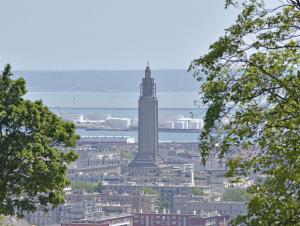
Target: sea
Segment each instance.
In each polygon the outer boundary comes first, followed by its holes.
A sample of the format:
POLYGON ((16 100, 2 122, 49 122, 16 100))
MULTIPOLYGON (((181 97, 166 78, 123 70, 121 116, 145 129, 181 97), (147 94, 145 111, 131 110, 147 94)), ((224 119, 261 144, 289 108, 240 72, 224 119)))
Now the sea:
MULTIPOLYGON (((91 115, 133 118, 138 118, 138 111, 139 85, 143 76, 143 70, 138 71, 18 71, 14 73, 22 76, 26 79, 28 93, 24 97, 31 100, 42 100, 54 113, 79 113, 84 115, 84 117, 90 117, 91 115)), ((190 117, 203 118, 206 110, 204 107, 199 104, 201 95, 199 91, 200 84, 185 70, 157 70, 153 72, 157 87, 157 95, 159 106, 159 118, 166 118, 178 115, 185 117, 190 117)), ((159 132, 159 140, 162 142, 198 142, 199 133, 168 132, 159 132)), ((82 136, 92 135, 103 136, 131 136, 137 139, 137 131, 108 131, 100 130, 88 131, 84 129, 77 129, 78 134, 82 136)))
MULTIPOLYGON (((133 119, 138 117, 137 101, 140 93, 125 92, 117 93, 85 92, 28 92, 25 97, 26 98, 32 100, 42 100, 53 112, 63 114, 68 114, 72 113, 81 114, 85 117, 94 116, 103 117, 107 116, 116 117, 124 117, 133 119)), ((175 116, 191 117, 204 118, 205 108, 195 107, 193 102, 193 98, 196 98, 197 94, 192 92, 188 93, 176 92, 166 92, 164 93, 157 93, 159 101, 159 117, 163 117, 165 118, 175 116)), ((172 132, 159 132, 159 142, 198 142, 199 133, 172 132)), ((138 140, 138 136, 137 131, 116 131, 94 130, 77 129, 77 133, 81 136, 130 136, 138 140)))

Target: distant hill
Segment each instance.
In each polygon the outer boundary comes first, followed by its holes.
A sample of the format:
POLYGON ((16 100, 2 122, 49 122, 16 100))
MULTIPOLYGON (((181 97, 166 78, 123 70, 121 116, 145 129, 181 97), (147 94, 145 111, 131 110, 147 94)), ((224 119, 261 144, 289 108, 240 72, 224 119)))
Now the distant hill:
MULTIPOLYGON (((78 70, 72 71, 14 71, 15 77, 22 76, 26 79, 28 90, 32 92, 45 91, 53 92, 66 91, 91 92, 137 92, 141 79, 144 75, 144 71, 140 70, 114 71, 100 71, 78 70)), ((157 90, 160 92, 175 92, 173 91, 185 92, 198 91, 200 86, 199 82, 196 81, 191 74, 184 70, 153 70, 152 73, 155 79, 157 86, 157 90)))

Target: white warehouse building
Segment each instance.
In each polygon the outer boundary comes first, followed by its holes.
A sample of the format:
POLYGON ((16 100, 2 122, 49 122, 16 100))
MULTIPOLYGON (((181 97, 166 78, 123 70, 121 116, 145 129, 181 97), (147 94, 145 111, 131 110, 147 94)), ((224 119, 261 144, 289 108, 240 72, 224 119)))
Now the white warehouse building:
POLYGON ((128 129, 131 125, 131 119, 127 118, 107 118, 105 121, 106 125, 110 128, 115 129, 128 129))
POLYGON ((174 129, 174 122, 172 121, 166 121, 164 124, 165 128, 172 129, 174 129))
POLYGON ((175 123, 174 128, 177 129, 203 129, 203 126, 204 124, 202 119, 185 118, 181 117, 183 118, 178 119, 175 123))
POLYGON ((175 121, 174 128, 177 129, 186 129, 187 125, 186 122, 182 121, 177 121, 176 123, 175 121))
POLYGON ((204 123, 202 119, 193 119, 189 121, 189 129, 203 129, 204 123))

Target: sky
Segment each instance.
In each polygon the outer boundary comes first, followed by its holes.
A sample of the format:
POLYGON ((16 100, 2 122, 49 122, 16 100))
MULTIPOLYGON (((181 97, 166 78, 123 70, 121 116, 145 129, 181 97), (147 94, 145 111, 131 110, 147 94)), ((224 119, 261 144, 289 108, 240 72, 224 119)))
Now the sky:
POLYGON ((28 0, 24 1, 16 0, 0 0, 1 11, 0 16, 0 67, 9 62, 15 70, 132 70, 145 68, 146 62, 150 61, 151 67, 155 69, 187 69, 192 60, 207 52, 209 45, 224 34, 224 29, 234 23, 237 13, 234 9, 224 10, 224 0, 82 0, 28 0))

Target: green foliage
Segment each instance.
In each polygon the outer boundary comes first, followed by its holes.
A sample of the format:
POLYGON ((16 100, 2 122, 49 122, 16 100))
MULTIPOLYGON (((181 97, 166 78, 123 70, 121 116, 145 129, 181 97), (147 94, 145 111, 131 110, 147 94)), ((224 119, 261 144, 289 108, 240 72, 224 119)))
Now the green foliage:
POLYGON ((22 98, 26 94, 25 82, 23 77, 13 81, 10 65, 7 65, 0 76, 0 179, 0 214, 7 215, 15 215, 22 216, 25 211, 34 211, 37 205, 46 206, 50 204, 54 206, 64 202, 64 187, 69 184, 66 174, 68 165, 77 158, 77 154, 73 151, 69 149, 75 146, 79 137, 75 133, 75 128, 74 124, 63 121, 49 110, 41 101, 33 102, 22 98), (62 152, 57 147, 58 145, 69 151, 62 152))
POLYGON ((102 193, 103 187, 103 186, 102 182, 99 182, 96 187, 95 190, 96 192, 101 193, 102 193))
POLYGON ((0 214, 0 226, 2 226, 5 219, 5 217, 4 216, 0 214))
POLYGON ((142 189, 143 193, 150 195, 157 195, 160 193, 158 191, 151 187, 143 187, 142 189))
POLYGON ((170 204, 168 202, 160 200, 159 209, 158 207, 159 211, 159 212, 163 212, 165 210, 170 210, 171 208, 170 204))
POLYGON ((192 187, 192 189, 191 190, 193 195, 197 196, 201 196, 205 195, 205 194, 202 188, 196 187, 192 187))
POLYGON ((83 189, 87 191, 88 192, 98 192, 97 190, 101 188, 102 187, 102 183, 100 187, 99 184, 92 183, 76 182, 72 182, 72 186, 71 184, 72 189, 83 189))
POLYGON ((134 158, 134 153, 133 155, 132 151, 126 150, 122 150, 120 153, 121 157, 126 159, 131 160, 134 158))
POLYGON ((223 200, 226 201, 238 201, 236 202, 249 201, 251 198, 251 196, 246 190, 242 189, 228 188, 230 189, 226 189, 225 193, 223 195, 223 200))
POLYGON ((221 156, 232 156, 228 164, 229 170, 227 176, 232 177, 246 177, 253 173, 264 176, 264 180, 252 186, 249 191, 253 196, 248 206, 248 215, 237 219, 235 224, 242 223, 249 225, 300 225, 300 133, 300 74, 299 70, 300 62, 300 50, 299 45, 300 29, 300 2, 296 0, 271 1, 277 6, 267 9, 262 0, 247 0, 243 1, 227 0, 227 5, 236 5, 240 2, 239 6, 241 11, 234 25, 226 29, 224 36, 210 46, 209 53, 193 61, 190 70, 194 70, 195 77, 199 80, 204 80, 201 90, 203 94, 203 103, 209 106, 205 118, 205 127, 199 138, 200 142, 199 147, 204 163, 211 150, 217 148, 221 156), (230 123, 226 125, 220 123, 222 117, 227 117, 230 123))

